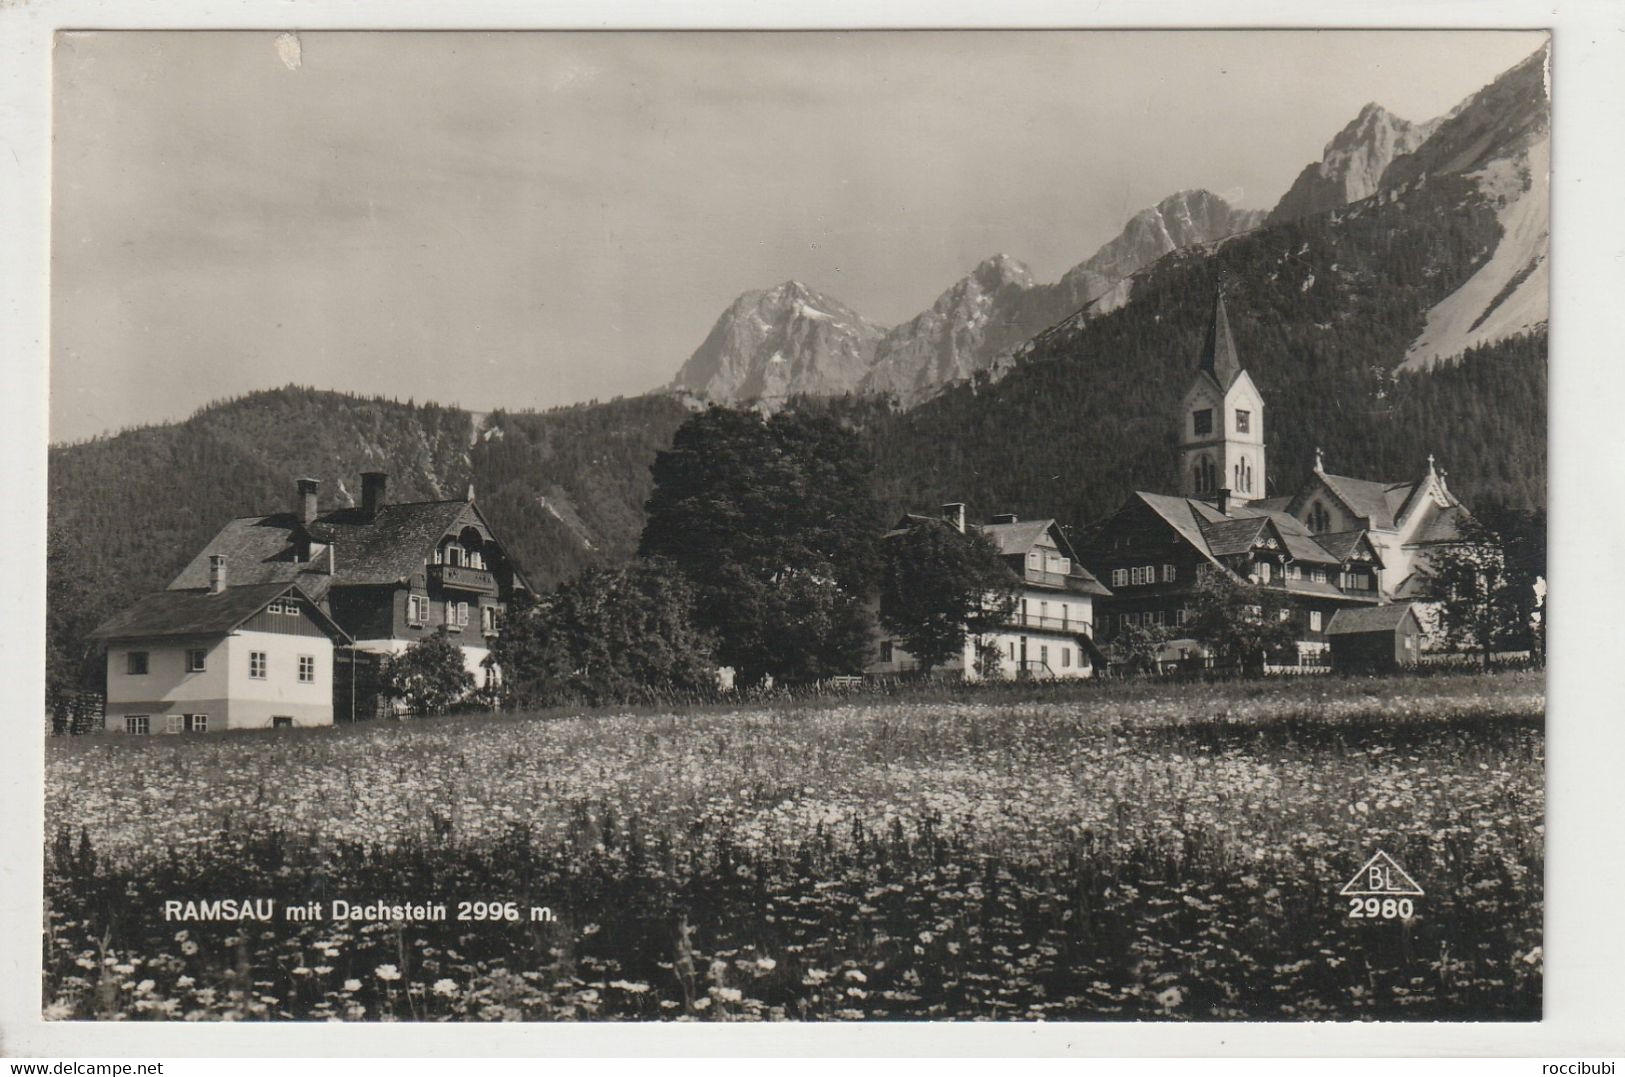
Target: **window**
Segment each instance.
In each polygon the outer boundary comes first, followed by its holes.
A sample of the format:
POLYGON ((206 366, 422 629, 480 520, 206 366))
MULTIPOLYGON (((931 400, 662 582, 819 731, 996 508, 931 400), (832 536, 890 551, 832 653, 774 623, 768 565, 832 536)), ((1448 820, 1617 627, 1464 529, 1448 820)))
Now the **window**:
POLYGON ((302 683, 315 683, 315 657, 310 655, 299 655, 298 660, 298 680, 302 683))
POLYGON ((185 727, 187 732, 202 733, 207 732, 208 726, 208 716, 203 714, 185 715, 185 727))
POLYGON ((457 604, 457 622, 459 626, 467 626, 469 623, 469 607, 468 602, 464 601, 457 604))
POLYGON ((1041 665, 1047 668, 1048 664, 1049 654, 1047 645, 1040 645, 1040 661, 1041 665))
POLYGON ((1278 620, 1282 622, 1288 621, 1290 617, 1290 610, 1283 608, 1278 611, 1278 620))
POLYGON ((1061 664, 1063 668, 1071 668, 1072 650, 1064 646, 1061 650, 1061 664))
POLYGON ((1308 623, 1311 631, 1320 631, 1322 627, 1322 615, 1321 611, 1315 610, 1309 611, 1308 623))
POLYGON ((429 615, 429 599, 425 596, 413 594, 408 596, 407 619, 409 624, 420 626, 427 623, 429 615))
POLYGON ((267 656, 265 651, 250 651, 249 656, 249 676, 253 679, 265 679, 267 675, 267 656))
POLYGON ((131 651, 126 653, 126 673, 133 676, 144 675, 148 674, 148 651, 131 651))
POLYGON ((1301 566, 1294 564, 1290 564, 1284 567, 1284 575, 1287 580, 1298 580, 1302 578, 1301 566))
POLYGON ((1047 620, 1049 615, 1049 606, 1047 601, 1040 601, 1040 611, 1039 616, 1041 625, 1047 620))
POLYGON ((1186 608, 1180 608, 1176 614, 1176 623, 1181 626, 1185 625, 1188 621, 1190 617, 1190 610, 1186 608))
POLYGON ((1213 413, 1211 409, 1201 409, 1193 412, 1193 426, 1194 434, 1198 436, 1211 435, 1213 428, 1213 413))
POLYGON ((146 734, 150 732, 148 715, 126 715, 125 720, 125 732, 132 734, 146 734))
POLYGON ((1009 645, 1009 657, 1013 662, 1017 656, 1016 649, 1017 651, 1017 644, 1012 640, 1009 645))
POLYGON ((889 640, 883 640, 880 644, 880 661, 884 663, 890 663, 894 661, 894 651, 893 642, 889 640))
POLYGON ((1329 530, 1331 525, 1329 514, 1321 502, 1315 501, 1307 518, 1307 523, 1311 532, 1316 534, 1323 533, 1329 530))
POLYGON ((166 732, 170 734, 177 734, 183 731, 184 716, 180 715, 168 715, 166 721, 166 732))
POLYGON ((300 612, 297 600, 292 598, 274 600, 266 608, 269 613, 273 614, 297 616, 300 612))
POLYGON ((204 672, 206 668, 206 649, 187 649, 186 654, 186 673, 204 672))
POLYGON ((1127 584, 1128 580, 1128 570, 1121 568, 1111 570, 1111 582, 1113 586, 1123 586, 1127 584))
POLYGON ((1235 413, 1235 429, 1237 433, 1250 433, 1250 411, 1241 409, 1237 409, 1235 413))
POLYGON ((1175 581, 1176 577, 1176 567, 1172 564, 1163 564, 1161 577, 1162 581, 1166 583, 1175 581))
POLYGON ((1257 571, 1259 580, 1264 583, 1271 583, 1273 570, 1271 562, 1263 561, 1257 563, 1257 571))
POLYGON ((271 728, 276 729, 291 728, 294 724, 294 719, 290 716, 273 716, 271 720, 271 728))
POLYGON ((1312 581, 1318 583, 1327 583, 1327 574, 1324 568, 1318 567, 1312 570, 1312 581))

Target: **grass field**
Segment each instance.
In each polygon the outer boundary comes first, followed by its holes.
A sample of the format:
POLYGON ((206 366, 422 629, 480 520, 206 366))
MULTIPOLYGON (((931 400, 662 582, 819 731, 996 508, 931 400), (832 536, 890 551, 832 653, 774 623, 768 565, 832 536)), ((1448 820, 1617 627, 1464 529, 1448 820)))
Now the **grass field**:
POLYGON ((233 1019, 1327 1019, 1538 1019, 1541 1008, 1544 684, 1538 672, 1358 680, 1321 678, 1201 685, 1033 686, 659 714, 452 718, 319 730, 164 738, 67 737, 48 746, 45 992, 50 1017, 233 1019), (1398 860, 1423 888, 1410 919, 1354 919, 1339 889, 1379 847, 1398 860), (497 919, 410 924, 283 920, 285 905, 368 903, 496 902, 497 919), (164 901, 275 898, 276 918, 268 922, 166 922, 164 901))

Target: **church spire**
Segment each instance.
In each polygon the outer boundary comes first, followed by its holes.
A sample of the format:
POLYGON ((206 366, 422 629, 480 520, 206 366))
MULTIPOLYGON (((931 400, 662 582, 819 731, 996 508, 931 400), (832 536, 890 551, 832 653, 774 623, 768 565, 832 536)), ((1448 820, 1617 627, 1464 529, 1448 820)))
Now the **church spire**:
POLYGON ((1264 401, 1238 358, 1228 321, 1221 282, 1199 364, 1181 403, 1179 433, 1180 458, 1179 484, 1184 496, 1215 500, 1231 506, 1265 497, 1268 489, 1265 467, 1264 401))
POLYGON ((1221 288, 1217 295, 1212 322, 1209 327, 1201 353, 1199 368, 1212 376, 1222 389, 1227 390, 1243 370, 1230 331, 1221 288))

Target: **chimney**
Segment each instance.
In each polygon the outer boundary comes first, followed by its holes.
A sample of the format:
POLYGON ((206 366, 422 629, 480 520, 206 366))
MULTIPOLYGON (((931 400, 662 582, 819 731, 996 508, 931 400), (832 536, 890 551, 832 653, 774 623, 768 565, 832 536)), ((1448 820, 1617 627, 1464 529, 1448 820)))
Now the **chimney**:
POLYGON ((227 580, 226 559, 224 555, 210 555, 209 562, 209 591, 213 594, 219 594, 225 591, 227 586, 227 580))
POLYGON ((1010 513, 998 514, 991 517, 990 524, 1014 524, 1018 522, 1018 514, 1010 513))
POLYGON ((387 473, 380 471, 362 472, 362 509, 365 516, 371 520, 386 503, 387 473))
POLYGON ((1215 505, 1220 514, 1227 516, 1229 515, 1230 499, 1231 491, 1227 488, 1222 488, 1217 491, 1215 501, 1215 505))
POLYGON ((942 506, 941 515, 942 519, 956 528, 962 534, 966 528, 966 505, 962 503, 950 503, 942 506))
POLYGON ((320 481, 312 478, 301 478, 296 481, 296 493, 294 512, 302 524, 308 525, 314 521, 318 513, 317 494, 320 481))

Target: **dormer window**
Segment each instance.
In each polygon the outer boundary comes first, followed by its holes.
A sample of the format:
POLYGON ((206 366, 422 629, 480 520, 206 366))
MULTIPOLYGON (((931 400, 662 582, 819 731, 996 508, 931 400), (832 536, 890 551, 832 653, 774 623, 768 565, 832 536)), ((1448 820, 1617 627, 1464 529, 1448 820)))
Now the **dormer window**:
POLYGON ((1212 435, 1213 429, 1213 409, 1200 409, 1193 412, 1193 426, 1194 434, 1198 436, 1212 435))

